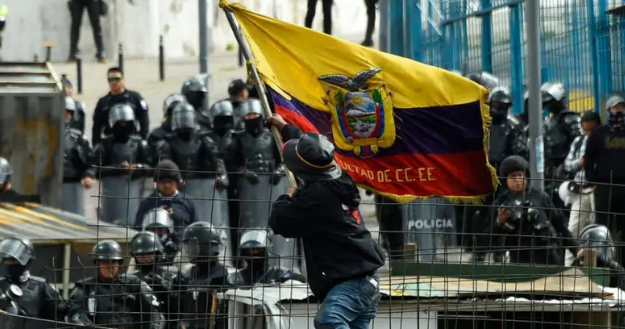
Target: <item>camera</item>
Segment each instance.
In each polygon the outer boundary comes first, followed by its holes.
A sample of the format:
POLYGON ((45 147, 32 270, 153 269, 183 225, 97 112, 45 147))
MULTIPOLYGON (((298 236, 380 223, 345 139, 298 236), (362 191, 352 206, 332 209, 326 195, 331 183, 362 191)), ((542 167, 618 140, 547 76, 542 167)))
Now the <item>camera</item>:
POLYGON ((545 229, 548 231, 550 226, 548 220, 543 220, 538 209, 534 208, 530 200, 516 200, 503 205, 502 208, 509 212, 508 218, 504 224, 504 228, 509 231, 518 231, 525 234, 532 235, 545 233, 545 229))

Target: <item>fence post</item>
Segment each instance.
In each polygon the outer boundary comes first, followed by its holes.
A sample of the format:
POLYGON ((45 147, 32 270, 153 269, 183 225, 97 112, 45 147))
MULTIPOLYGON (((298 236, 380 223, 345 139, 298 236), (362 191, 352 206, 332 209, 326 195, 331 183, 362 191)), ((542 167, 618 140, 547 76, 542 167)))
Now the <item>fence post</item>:
POLYGON ((493 73, 493 59, 492 32, 492 11, 490 11, 492 5, 491 0, 481 0, 481 4, 484 11, 489 10, 488 12, 481 16, 482 29, 481 42, 481 57, 482 71, 493 73))
POLYGON ((124 69, 124 60, 123 45, 120 43, 118 47, 118 66, 121 70, 123 73, 124 69))
POLYGON ((597 47, 597 30, 595 14, 594 7, 594 1, 587 1, 587 6, 588 28, 591 58, 591 63, 593 82, 593 93, 594 97, 595 109, 601 110, 600 85, 600 79, 599 75, 600 73, 598 60, 597 47))
POLYGON ((405 57, 407 57, 417 61, 422 61, 422 54, 421 50, 423 46, 422 41, 422 11, 419 2, 415 1, 406 1, 404 9, 406 14, 406 18, 404 23, 405 41, 404 45, 405 57))
POLYGON ((404 40, 403 33, 404 35, 403 27, 404 29, 403 20, 403 0, 388 0, 391 1, 390 8, 390 49, 391 53, 399 56, 403 56, 404 54, 403 44, 404 40))
POLYGON ((82 71, 82 59, 80 55, 79 54, 76 58, 76 62, 77 76, 76 74, 77 90, 77 91, 80 96, 83 92, 83 83, 82 78, 83 80, 82 71))
POLYGON ((165 79, 165 74, 164 45, 164 39, 162 35, 159 38, 159 75, 160 81, 164 81, 165 79))
MULTIPOLYGON (((600 89, 601 94, 595 96, 595 98, 599 98, 600 104, 604 104, 612 90, 612 84, 611 53, 610 30, 610 24, 608 15, 606 12, 608 9, 608 5, 607 0, 599 0, 598 3, 597 23, 599 35, 597 44, 598 48, 599 77, 601 78, 600 89)), ((601 108, 596 108, 595 111, 601 111, 601 108)))
POLYGON ((390 28, 389 24, 390 8, 390 0, 379 0, 379 45, 379 50, 385 52, 389 52, 390 47, 389 46, 389 36, 390 28))
POLYGON ((511 88, 513 99, 513 104, 517 105, 512 107, 515 114, 521 113, 523 110, 524 98, 524 88, 525 78, 524 80, 523 55, 524 50, 523 43, 523 18, 520 4, 516 4, 511 6, 509 15, 510 19, 509 25, 510 33, 510 41, 511 47, 510 51, 511 57, 511 88))

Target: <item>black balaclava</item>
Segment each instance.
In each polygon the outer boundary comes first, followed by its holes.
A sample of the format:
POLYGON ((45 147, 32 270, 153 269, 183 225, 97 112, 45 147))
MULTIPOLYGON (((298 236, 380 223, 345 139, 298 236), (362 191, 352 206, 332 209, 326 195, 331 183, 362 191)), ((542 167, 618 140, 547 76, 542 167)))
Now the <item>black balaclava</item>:
POLYGON ((18 262, 17 262, 13 264, 4 264, 5 269, 8 277, 14 282, 20 282, 24 281, 22 279, 23 275, 27 272, 29 264, 25 265, 23 265, 18 262))
POLYGON ((194 129, 192 128, 181 128, 176 131, 177 136, 181 139, 187 141, 191 140, 192 136, 193 138, 194 129))
POLYGON ((492 123, 496 125, 500 124, 505 122, 507 118, 510 105, 505 103, 501 103, 496 106, 492 105, 490 107, 490 114, 492 118, 492 123))
POLYGON ((220 136, 224 136, 228 131, 232 129, 234 125, 233 118, 232 116, 216 116, 214 119, 213 124, 213 128, 216 134, 220 136))
POLYGON ((253 284, 257 282, 266 273, 268 265, 267 259, 266 248, 264 253, 263 251, 257 255, 249 256, 251 255, 242 255, 245 259, 247 265, 242 271, 241 269, 241 274, 246 283, 253 284))
POLYGON ((113 126, 112 133, 114 139, 119 142, 125 142, 129 140, 131 135, 132 134, 134 129, 133 124, 135 123, 131 122, 126 122, 126 125, 122 125, 122 124, 118 122, 113 126))
POLYGON ((565 107, 562 101, 558 101, 554 99, 548 101, 543 103, 543 108, 547 110, 554 115, 556 115, 562 112, 565 108, 565 107))
POLYGON ((612 130, 620 130, 624 128, 625 118, 625 113, 621 111, 619 111, 609 110, 608 124, 612 130))
POLYGON ((187 95, 187 99, 188 103, 194 107, 194 109, 199 110, 203 108, 204 106, 204 101, 206 97, 206 92, 199 91, 196 91, 192 92, 187 95))
POLYGON ((245 118, 244 123, 245 121, 245 126, 246 132, 247 132, 253 135, 258 135, 262 131, 263 125, 263 118, 262 116, 258 116, 258 117, 253 119, 249 119, 245 118))

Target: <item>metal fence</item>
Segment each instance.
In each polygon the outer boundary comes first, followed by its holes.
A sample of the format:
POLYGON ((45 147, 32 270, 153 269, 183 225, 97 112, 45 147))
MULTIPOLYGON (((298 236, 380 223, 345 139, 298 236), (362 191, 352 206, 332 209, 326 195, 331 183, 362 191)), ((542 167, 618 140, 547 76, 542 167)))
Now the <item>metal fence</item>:
MULTIPOLYGON (((382 3, 390 13, 389 43, 381 46, 383 50, 446 69, 469 73, 483 70, 495 74, 511 87, 514 102, 513 111, 518 114, 522 109, 526 78, 525 68, 526 58, 524 24, 524 0, 427 0, 413 1, 391 0, 382 3)), ((557 80, 563 82, 569 91, 570 108, 577 111, 594 110, 602 111, 604 103, 610 93, 622 93, 625 87, 623 59, 625 55, 625 38, 623 33, 625 9, 621 0, 541 0, 541 75, 543 82, 557 80)))
MULTIPOLYGON (((617 260, 621 245, 621 232, 614 232, 614 246, 599 243, 585 252, 582 263, 565 266, 542 256, 549 254, 564 258, 567 250, 565 239, 556 233, 548 245, 531 233, 513 234, 494 230, 498 206, 456 204, 441 198, 417 200, 405 206, 361 191, 362 202, 360 209, 364 222, 375 240, 384 247, 388 255, 386 265, 379 270, 381 299, 378 314, 371 328, 496 328, 557 325, 563 328, 618 327, 623 314, 620 308, 625 298, 617 288, 622 288, 623 273, 605 266, 597 256, 601 248, 617 250, 612 256, 617 260), (515 262, 516 253, 525 253, 543 261, 515 262), (487 256, 482 260, 471 259, 476 252, 482 252, 487 256), (525 242, 508 243, 518 235, 525 238, 525 242)), ((204 309, 198 298, 198 310, 187 312, 161 310, 171 323, 177 323, 177 316, 205 321, 203 328, 313 328, 315 316, 320 306, 305 284, 296 280, 287 280, 281 283, 252 285, 244 284, 226 289, 207 284, 172 285, 172 291, 182 294, 175 302, 181 304, 208 290, 216 293, 214 299, 223 307, 204 309)), ((136 231, 99 220, 86 223, 92 235, 88 246, 84 240, 68 244, 62 258, 60 248, 49 247, 54 238, 65 244, 72 236, 62 237, 59 222, 52 222, 51 216, 41 216, 40 221, 58 226, 60 230, 48 232, 43 240, 37 228, 25 232, 22 222, 27 220, 24 212, 2 208, 2 239, 13 234, 33 238, 38 257, 32 267, 32 274, 42 276, 59 287, 67 299, 76 281, 97 275, 97 268, 90 259, 92 245, 97 241, 115 239, 123 246, 125 258, 121 271, 126 271, 135 262, 129 248, 136 231)), ((107 198, 130 206, 133 199, 143 199, 155 190, 152 179, 154 173, 146 171, 144 176, 134 173, 143 188, 139 195, 133 195, 130 187, 124 191, 106 191, 100 186, 105 178, 74 202, 85 202, 85 211, 97 217, 107 198)), ((28 319, 0 314, 0 324, 12 324, 8 328, 64 328, 69 324, 47 322, 35 323, 28 319)), ((250 265, 225 241, 220 260, 229 265, 231 274, 250 265)), ((275 264, 284 264, 285 258, 293 260, 287 270, 306 276, 305 267, 291 265, 301 260, 302 253, 287 256, 275 249, 268 259, 275 264)), ((198 214, 198 220, 211 222, 217 229, 230 231, 229 237, 240 236, 245 228, 236 229, 214 221, 213 211, 198 214)), ((267 194, 258 198, 227 200, 237 205, 259 203, 270 205, 277 195, 267 194)), ((195 198, 189 194, 188 199, 197 204, 204 203, 213 208, 222 203, 221 197, 195 198)), ((186 270, 190 267, 183 243, 179 256, 171 266, 186 270)), ((539 208, 545 210, 555 222, 558 208, 539 208)), ((133 222, 134 214, 121 214, 130 218, 117 223, 133 222)), ((266 222, 268 212, 253 214, 266 222)), ((522 209, 538 208, 534 205, 522 204, 522 209)), ((182 172, 183 176, 188 183, 190 173, 182 172)))

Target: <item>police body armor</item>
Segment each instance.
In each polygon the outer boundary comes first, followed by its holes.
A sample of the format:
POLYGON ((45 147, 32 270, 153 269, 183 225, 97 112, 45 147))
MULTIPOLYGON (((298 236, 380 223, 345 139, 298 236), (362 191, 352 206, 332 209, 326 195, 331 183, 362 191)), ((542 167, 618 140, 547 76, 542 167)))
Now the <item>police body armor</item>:
POLYGON ((129 275, 119 275, 115 282, 106 284, 108 283, 97 282, 96 278, 91 278, 76 282, 76 288, 82 289, 84 295, 87 299, 86 314, 89 320, 96 325, 133 329, 147 327, 139 324, 141 314, 137 314, 137 310, 141 309, 141 297, 139 292, 141 281, 138 277, 129 275))
POLYGON ((237 285, 237 273, 230 274, 225 266, 217 262, 212 262, 207 272, 203 271, 199 271, 197 265, 191 267, 184 276, 187 278, 186 291, 181 303, 185 319, 181 322, 185 328, 192 329, 226 328, 227 314, 227 305, 222 301, 216 298, 216 293, 225 291, 237 285), (214 327, 210 324, 214 322, 214 327))
POLYGON ((177 329, 180 316, 180 306, 181 302, 180 293, 184 279, 182 279, 179 267, 173 266, 160 266, 157 264, 153 264, 152 269, 149 273, 138 270, 128 274, 141 278, 144 282, 148 283, 153 290, 153 294, 159 302, 159 309, 166 319, 166 324, 164 329, 177 329))
POLYGON ((564 171, 561 167, 570 149, 570 146, 574 139, 582 134, 581 127, 581 120, 578 113, 569 111, 565 111, 554 116, 545 122, 544 126, 545 144, 544 142, 545 162, 545 179, 550 180, 555 179, 556 189, 562 180, 567 178, 564 175, 564 171))
MULTIPOLYGON (((140 203, 144 187, 144 180, 141 176, 140 167, 131 174, 127 170, 121 169, 101 169, 102 199, 101 197, 102 220, 111 223, 126 225, 132 223, 140 203)), ((125 161, 131 164, 145 164, 149 163, 147 143, 137 136, 131 136, 127 141, 123 143, 116 141, 111 137, 105 138, 99 146, 102 150, 96 149, 96 160, 97 165, 102 159, 102 166, 118 166, 125 161)))
MULTIPOLYGON (((21 290, 22 294, 17 301, 17 304, 20 310, 20 314, 26 316, 40 318, 41 316, 40 312, 44 301, 42 299, 44 295, 43 291, 44 287, 43 285, 48 285, 47 281, 43 278, 34 276, 30 276, 26 282, 16 284, 21 290)), ((0 291, 5 292, 9 291, 10 287, 13 283, 5 278, 0 278, 0 291)))
POLYGON ((88 152, 91 150, 85 150, 78 140, 83 137, 80 131, 72 129, 66 129, 64 141, 64 162, 63 173, 62 200, 61 209, 70 212, 81 215, 85 214, 84 203, 84 189, 80 181, 85 170, 91 160, 88 152))
POLYGON ((273 173, 276 169, 275 162, 281 156, 275 152, 276 146, 270 131, 264 128, 257 136, 247 133, 241 133, 239 137, 242 155, 246 161, 243 177, 240 181, 239 190, 239 197, 241 201, 240 212, 240 229, 253 228, 266 228, 271 205, 270 203, 274 201, 288 189, 288 181, 283 178, 275 185, 273 173), (257 177, 257 181, 251 180, 244 176, 248 173, 252 173, 257 177))
POLYGON ((383 242, 391 259, 399 258, 403 258, 404 240, 404 230, 406 218, 404 217, 403 212, 405 207, 391 199, 383 196, 375 195, 376 211, 376 216, 380 229, 380 233, 383 238, 383 242))
POLYGON ((509 116, 505 122, 497 125, 493 124, 491 127, 489 150, 489 162, 497 169, 500 163, 508 156, 515 155, 526 156, 525 151, 526 153, 527 148, 525 145, 527 141, 521 137, 514 140, 510 141, 511 136, 509 135, 516 129, 521 130, 520 123, 513 117, 509 116))

